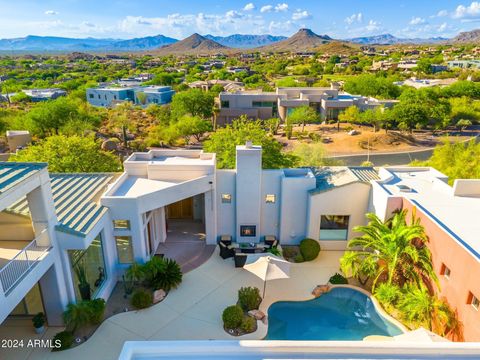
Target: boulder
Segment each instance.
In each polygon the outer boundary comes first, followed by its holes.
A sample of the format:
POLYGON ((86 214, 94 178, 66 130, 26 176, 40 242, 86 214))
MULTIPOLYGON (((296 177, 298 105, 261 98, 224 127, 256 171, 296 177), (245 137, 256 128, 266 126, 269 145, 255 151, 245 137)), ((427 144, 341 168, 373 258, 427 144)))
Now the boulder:
POLYGON ((267 316, 263 316, 265 317, 261 320, 264 325, 268 325, 268 317, 267 316))
POLYGON ((166 292, 162 289, 154 291, 153 296, 153 303, 155 304, 161 302, 166 296, 166 292))
POLYGON ((324 294, 325 293, 329 292, 331 289, 332 288, 328 285, 319 285, 315 287, 312 292, 312 295, 316 298, 324 294))
POLYGON ((264 319, 266 315, 260 310, 250 310, 249 312, 248 310, 248 315, 256 319, 256 320, 260 320, 264 319))
POLYGON ((104 140, 101 145, 101 149, 105 151, 116 151, 117 149, 117 144, 115 141, 111 140, 104 140))

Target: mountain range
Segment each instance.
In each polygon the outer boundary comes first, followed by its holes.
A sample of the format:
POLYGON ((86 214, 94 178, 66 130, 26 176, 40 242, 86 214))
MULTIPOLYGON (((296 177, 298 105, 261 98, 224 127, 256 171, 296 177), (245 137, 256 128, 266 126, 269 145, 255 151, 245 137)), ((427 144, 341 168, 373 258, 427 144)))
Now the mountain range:
POLYGON ((399 38, 394 36, 390 34, 382 34, 380 35, 371 36, 365 37, 358 37, 354 38, 346 39, 346 41, 364 45, 383 45, 406 44, 431 44, 435 43, 448 41, 449 39, 441 37, 425 38, 399 38))
POLYGON ((194 34, 180 41, 176 39, 162 35, 144 37, 125 40, 125 39, 72 38, 48 36, 38 36, 30 35, 25 37, 8 39, 0 39, 0 51, 7 52, 71 52, 75 51, 92 52, 100 52, 153 51, 162 53, 203 52, 219 51, 231 49, 250 49, 257 48, 262 51, 306 51, 315 49, 320 46, 334 42, 351 43, 365 45, 423 44, 434 43, 480 43, 480 29, 462 33, 451 39, 436 37, 426 39, 418 38, 399 38, 389 34, 353 38, 342 40, 335 40, 327 35, 318 35, 309 29, 300 29, 297 33, 288 38, 283 36, 263 35, 248 35, 236 34, 224 37, 220 36, 194 34))

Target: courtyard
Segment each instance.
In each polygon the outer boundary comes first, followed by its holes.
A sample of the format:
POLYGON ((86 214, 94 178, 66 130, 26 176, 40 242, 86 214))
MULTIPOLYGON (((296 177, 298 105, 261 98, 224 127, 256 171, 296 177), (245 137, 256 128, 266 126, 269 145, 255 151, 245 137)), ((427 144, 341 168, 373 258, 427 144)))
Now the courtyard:
MULTIPOLYGON (((171 291, 164 301, 145 310, 127 312, 115 315, 105 320, 90 339, 83 344, 72 349, 60 352, 52 352, 48 349, 28 348, 5 351, 3 359, 29 359, 98 359, 105 360, 117 358, 125 341, 140 340, 229 340, 236 339, 224 332, 221 316, 223 309, 236 301, 238 289, 243 286, 263 287, 262 280, 242 268, 234 268, 233 259, 223 260, 218 254, 218 247, 212 256, 201 266, 185 274, 181 285, 175 290, 171 291)), ((266 295, 260 306, 260 310, 266 311, 272 303, 281 300, 305 300, 313 298, 311 291, 316 285, 327 283, 329 279, 339 268, 339 259, 344 252, 338 251, 322 251, 314 261, 291 265, 290 278, 268 281, 266 295)), ((31 324, 16 320, 6 322, 0 329, 0 338, 5 339, 14 338, 19 339, 41 338, 34 333, 31 324)), ((239 338, 243 340, 259 340, 266 336, 267 326, 258 321, 259 326, 256 332, 239 338)), ((51 338, 60 328, 50 328, 41 336, 42 340, 51 338)))

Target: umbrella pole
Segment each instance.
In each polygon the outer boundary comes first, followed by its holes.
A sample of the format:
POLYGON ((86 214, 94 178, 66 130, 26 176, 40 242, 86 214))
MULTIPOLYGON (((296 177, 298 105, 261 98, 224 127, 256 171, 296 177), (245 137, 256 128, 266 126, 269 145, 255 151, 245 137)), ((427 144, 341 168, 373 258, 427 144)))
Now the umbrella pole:
POLYGON ((267 280, 265 278, 264 283, 263 292, 262 301, 265 297, 265 293, 267 280))

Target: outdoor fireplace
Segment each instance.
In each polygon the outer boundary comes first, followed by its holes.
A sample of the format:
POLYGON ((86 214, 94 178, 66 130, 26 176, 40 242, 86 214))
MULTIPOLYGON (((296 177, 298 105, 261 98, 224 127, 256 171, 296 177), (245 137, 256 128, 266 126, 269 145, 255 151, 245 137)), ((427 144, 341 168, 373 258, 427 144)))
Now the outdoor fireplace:
POLYGON ((240 228, 240 236, 243 237, 256 237, 256 225, 241 225, 240 228))

